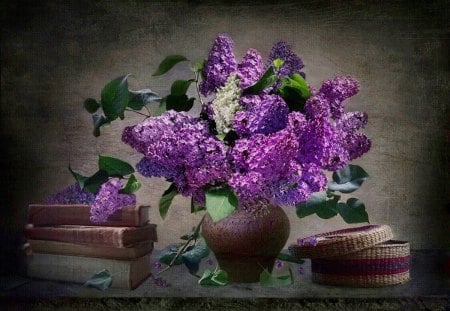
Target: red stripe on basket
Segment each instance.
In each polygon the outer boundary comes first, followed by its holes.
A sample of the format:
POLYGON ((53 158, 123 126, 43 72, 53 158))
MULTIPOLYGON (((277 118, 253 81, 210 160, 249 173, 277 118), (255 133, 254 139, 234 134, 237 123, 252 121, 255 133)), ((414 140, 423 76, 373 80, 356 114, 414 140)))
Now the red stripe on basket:
POLYGON ((347 275, 387 275, 405 272, 409 271, 409 262, 410 256, 404 256, 406 257, 371 259, 358 259, 340 260, 318 259, 312 259, 312 273, 347 275))

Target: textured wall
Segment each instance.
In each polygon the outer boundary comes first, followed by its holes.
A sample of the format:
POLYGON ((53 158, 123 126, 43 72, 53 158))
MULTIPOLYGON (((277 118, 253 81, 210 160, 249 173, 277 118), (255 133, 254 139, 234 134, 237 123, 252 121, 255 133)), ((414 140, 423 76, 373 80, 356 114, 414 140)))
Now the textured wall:
MULTIPOLYGON (((338 74, 350 74, 361 82, 361 92, 347 103, 348 110, 365 110, 369 115, 369 124, 366 131, 373 141, 373 149, 357 162, 369 172, 371 179, 355 194, 364 200, 372 223, 385 223, 391 225, 397 238, 411 241, 414 248, 443 248, 448 234, 448 166, 447 147, 449 80, 448 52, 449 34, 449 13, 444 1, 417 5, 394 2, 388 7, 356 1, 309 2, 285 1, 260 1, 255 4, 248 1, 209 2, 197 1, 177 2, 153 1, 99 1, 11 2, 2 4, 1 103, 2 178, 1 199, 3 236, 11 238, 24 223, 26 205, 30 202, 38 202, 73 179, 67 169, 69 161, 74 168, 87 174, 94 173, 98 154, 116 155, 135 163, 140 157, 120 142, 121 129, 127 124, 139 121, 141 117, 128 114, 125 122, 116 122, 104 131, 100 140, 92 137, 90 116, 81 108, 85 97, 99 97, 102 86, 111 79, 123 74, 134 73, 130 87, 137 89, 148 87, 164 95, 175 77, 189 77, 189 70, 180 68, 162 77, 151 77, 151 73, 165 55, 179 53, 195 61, 204 57, 217 33, 227 32, 234 38, 238 58, 242 57, 248 47, 255 47, 266 57, 273 43, 280 39, 287 40, 303 59, 308 80, 317 87, 323 80, 338 74)), ((159 224, 160 247, 174 240, 200 219, 189 214, 188 200, 177 197, 165 221, 161 222, 156 207, 151 214, 152 221, 159 224)), ((292 229, 290 242, 299 236, 346 226, 339 217, 326 221, 313 216, 302 220, 297 219, 293 210, 288 210, 292 229)), ((140 202, 157 206, 158 199, 167 186, 163 180, 147 180, 139 194, 140 202)))

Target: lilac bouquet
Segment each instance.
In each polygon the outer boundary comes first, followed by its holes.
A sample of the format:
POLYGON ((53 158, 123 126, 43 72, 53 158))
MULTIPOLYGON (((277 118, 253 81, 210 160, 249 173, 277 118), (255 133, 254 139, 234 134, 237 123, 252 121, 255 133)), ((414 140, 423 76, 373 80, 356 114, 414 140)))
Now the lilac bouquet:
MULTIPOLYGON (((306 82, 303 63, 286 42, 276 42, 265 61, 257 50, 250 48, 239 63, 233 52, 233 41, 228 35, 219 35, 215 40, 207 59, 192 66, 194 77, 188 80, 175 80, 168 95, 162 98, 148 89, 133 91, 128 89, 128 75, 112 80, 103 88, 100 101, 90 98, 83 105, 93 115, 95 136, 99 136, 101 127, 119 118, 123 119, 127 110, 146 116, 141 123, 125 128, 122 135, 123 142, 143 155, 135 169, 144 177, 163 177, 172 184, 162 196, 159 208, 163 219, 175 195, 191 196, 191 211, 206 209, 216 222, 234 211, 238 206, 249 210, 262 208, 266 205, 296 206, 299 218, 316 213, 319 217, 329 218, 339 214, 349 223, 368 220, 364 205, 356 197, 340 203, 340 196, 337 192, 349 193, 355 191, 368 176, 362 168, 348 163, 370 150, 371 142, 361 131, 367 123, 367 114, 357 111, 345 112, 344 101, 358 93, 360 84, 350 76, 338 76, 325 81, 317 90, 306 82), (195 116, 187 113, 193 106, 196 99, 188 96, 187 91, 194 84, 201 107, 201 115, 195 116), (147 105, 159 103, 157 111, 151 116, 147 105), (332 180, 327 180, 326 171, 333 171, 332 180), (104 115, 95 113, 100 107, 104 115), (144 107, 148 113, 141 112, 144 107)), ((135 203, 134 192, 141 186, 134 175, 134 168, 126 162, 114 158, 101 156, 99 160, 99 171, 89 178, 71 170, 80 187, 66 190, 71 193, 78 191, 81 199, 91 206, 92 220, 96 222, 106 221, 107 217, 122 206, 135 203), (87 195, 86 190, 94 194, 87 195)), ((188 61, 183 55, 170 55, 163 60, 154 76, 162 75, 179 63, 188 61)), ((50 200, 57 201, 58 195, 50 200)))

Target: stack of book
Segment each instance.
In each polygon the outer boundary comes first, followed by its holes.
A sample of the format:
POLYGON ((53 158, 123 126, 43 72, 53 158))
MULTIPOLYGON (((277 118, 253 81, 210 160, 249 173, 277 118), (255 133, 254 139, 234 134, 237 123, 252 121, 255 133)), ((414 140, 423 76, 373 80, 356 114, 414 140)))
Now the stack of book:
POLYGON ((79 283, 84 283, 94 275, 104 269, 108 270, 112 276, 112 287, 119 288, 134 289, 150 276, 150 256, 153 249, 153 243, 157 240, 156 225, 148 223, 149 206, 129 206, 122 209, 110 216, 107 222, 96 225, 90 222, 90 208, 86 205, 41 205, 33 204, 28 207, 28 224, 25 229, 25 235, 31 247, 32 252, 27 259, 27 272, 29 277, 79 283))

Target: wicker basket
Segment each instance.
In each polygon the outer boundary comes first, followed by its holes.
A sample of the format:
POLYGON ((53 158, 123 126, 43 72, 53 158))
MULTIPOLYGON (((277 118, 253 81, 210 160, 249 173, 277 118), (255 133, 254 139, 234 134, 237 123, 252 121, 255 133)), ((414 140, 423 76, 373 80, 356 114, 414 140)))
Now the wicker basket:
POLYGON ((375 246, 353 253, 342 256, 326 258, 311 259, 312 278, 314 282, 322 284, 361 287, 375 287, 392 285, 404 283, 409 280, 409 272, 410 250, 408 242, 391 240, 375 246))
POLYGON ((387 241, 393 238, 393 234, 390 227, 386 225, 370 225, 366 226, 358 227, 347 229, 334 231, 320 234, 298 240, 299 243, 290 245, 288 249, 292 256, 299 258, 325 258, 345 255, 357 252, 364 249, 370 248, 376 245, 387 241), (316 243, 310 243, 311 239, 316 243))

